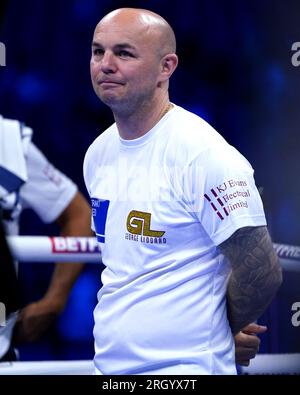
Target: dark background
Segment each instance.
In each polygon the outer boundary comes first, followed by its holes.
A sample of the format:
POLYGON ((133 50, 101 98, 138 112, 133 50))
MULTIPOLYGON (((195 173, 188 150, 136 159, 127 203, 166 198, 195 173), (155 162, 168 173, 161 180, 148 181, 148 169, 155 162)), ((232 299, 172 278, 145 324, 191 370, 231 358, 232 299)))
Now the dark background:
MULTIPOLYGON (((96 97, 91 86, 89 71, 90 46, 94 28, 100 18, 113 9, 123 6, 148 8, 160 14, 168 20, 175 30, 178 43, 179 67, 172 78, 170 95, 173 102, 197 113, 209 122, 233 145, 246 156, 254 168, 257 185, 263 188, 263 198, 269 226, 274 242, 300 245, 300 158, 299 154, 300 88, 300 68, 292 65, 292 44, 300 40, 300 2, 295 0, 240 0, 159 1, 57 0, 48 1, 28 0, 0 0, 0 41, 6 45, 6 67, 0 67, 0 114, 21 120, 34 129, 34 141, 53 163, 75 181, 86 196, 82 175, 82 161, 87 148, 99 133, 113 122, 111 112, 96 97)), ((89 264, 74 288, 65 311, 55 325, 37 344, 20 347, 22 360, 53 359, 84 359, 93 357, 92 311, 96 301, 96 293, 100 285, 99 268, 89 264)), ((284 286, 260 322, 269 325, 269 333, 262 336, 262 352, 300 352, 300 328, 291 326, 291 304, 300 300, 300 273, 284 272, 284 286)), ((53 265, 24 264, 19 268, 24 302, 37 299, 45 292, 53 265)), ((24 212, 22 220, 22 234, 56 234, 56 227, 43 225, 33 212, 24 212)))

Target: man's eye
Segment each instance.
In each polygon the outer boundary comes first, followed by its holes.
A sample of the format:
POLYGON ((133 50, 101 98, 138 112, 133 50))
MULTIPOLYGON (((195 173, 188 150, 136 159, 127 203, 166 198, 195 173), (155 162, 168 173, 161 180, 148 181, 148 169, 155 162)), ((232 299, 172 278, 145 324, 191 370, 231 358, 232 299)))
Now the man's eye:
POLYGON ((118 55, 122 57, 133 57, 133 55, 129 52, 125 50, 120 50, 122 51, 119 51, 118 55))
POLYGON ((102 50, 98 48, 97 48, 93 50, 93 55, 98 56, 99 56, 103 54, 103 50, 102 50))

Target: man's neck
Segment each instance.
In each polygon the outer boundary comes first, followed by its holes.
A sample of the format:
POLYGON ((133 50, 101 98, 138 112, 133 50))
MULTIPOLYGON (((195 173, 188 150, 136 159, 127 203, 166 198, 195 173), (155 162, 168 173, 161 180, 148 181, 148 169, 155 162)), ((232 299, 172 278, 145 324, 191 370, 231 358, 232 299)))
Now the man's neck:
POLYGON ((114 116, 121 139, 132 140, 140 137, 144 135, 152 129, 160 120, 172 107, 169 101, 169 97, 166 97, 158 103, 147 106, 142 106, 133 113, 129 115, 124 115, 114 112, 114 116))

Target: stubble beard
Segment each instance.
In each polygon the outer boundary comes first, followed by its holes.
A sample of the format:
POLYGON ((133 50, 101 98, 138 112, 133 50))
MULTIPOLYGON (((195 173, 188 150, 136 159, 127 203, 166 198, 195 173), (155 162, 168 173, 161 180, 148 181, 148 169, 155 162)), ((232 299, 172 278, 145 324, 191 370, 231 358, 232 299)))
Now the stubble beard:
POLYGON ((107 105, 116 116, 124 118, 125 117, 130 117, 135 114, 138 110, 139 108, 143 108, 149 101, 149 97, 137 98, 130 98, 126 99, 122 98, 106 98, 104 97, 100 100, 106 105, 107 105))
POLYGON ((104 104, 108 106, 115 115, 123 118, 126 117, 130 117, 137 112, 144 112, 151 111, 151 108, 155 94, 155 86, 146 86, 141 90, 140 88, 138 94, 134 94, 134 92, 119 92, 119 94, 113 90, 111 92, 107 91, 102 91, 99 88, 95 91, 98 97, 104 104))

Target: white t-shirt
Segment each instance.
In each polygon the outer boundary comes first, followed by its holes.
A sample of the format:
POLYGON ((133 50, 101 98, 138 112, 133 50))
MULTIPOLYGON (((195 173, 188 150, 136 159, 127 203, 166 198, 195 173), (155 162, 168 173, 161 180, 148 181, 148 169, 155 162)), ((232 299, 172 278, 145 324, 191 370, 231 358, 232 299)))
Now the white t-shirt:
POLYGON ((22 209, 30 208, 34 210, 43 222, 48 223, 55 221, 74 197, 77 191, 77 186, 65 175, 53 166, 36 146, 31 142, 29 145, 26 157, 28 180, 20 189, 18 194, 12 199, 8 194, 0 203, 5 210, 5 215, 10 220, 5 220, 4 224, 7 234, 16 236, 19 232, 19 217, 22 209))
MULTIPOLYGON (((4 211, 4 215, 7 219, 3 221, 5 229, 7 235, 17 235, 19 232, 19 217, 23 208, 32 208, 45 223, 49 223, 57 219, 73 198, 77 191, 77 186, 66 176, 53 166, 34 144, 30 143, 27 151, 26 158, 28 181, 22 185, 18 193, 12 193, 3 197, 0 203, 4 211)), ((5 354, 9 347, 11 341, 12 331, 18 315, 12 314, 7 321, 6 326, 0 328, 0 358, 5 354)))
POLYGON ((98 373, 106 374, 236 374, 232 334, 227 319, 225 295, 230 266, 216 247, 241 227, 266 225, 266 221, 261 200, 253 179, 253 169, 245 158, 202 119, 175 105, 147 134, 134 140, 124 140, 120 138, 115 124, 98 137, 88 149, 84 163, 84 178, 92 203, 93 226, 100 244, 103 262, 106 267, 102 274, 103 285, 98 294, 98 303, 94 311, 95 365, 98 373))

